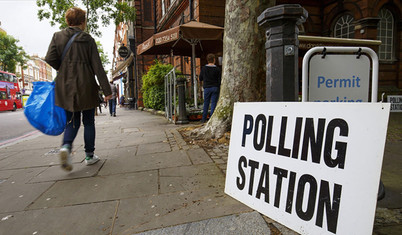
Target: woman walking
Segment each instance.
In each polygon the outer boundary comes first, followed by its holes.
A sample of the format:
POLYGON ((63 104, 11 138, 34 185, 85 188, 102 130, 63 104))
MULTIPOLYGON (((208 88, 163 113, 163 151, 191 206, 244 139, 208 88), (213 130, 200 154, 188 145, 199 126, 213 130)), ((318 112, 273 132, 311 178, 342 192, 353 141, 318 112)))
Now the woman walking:
POLYGON ((112 94, 105 71, 102 65, 95 41, 88 33, 84 32, 86 25, 86 12, 78 7, 74 7, 67 10, 65 16, 66 22, 69 27, 54 34, 50 44, 45 58, 46 62, 58 71, 55 88, 55 101, 56 105, 65 109, 67 118, 67 123, 64 134, 62 146, 60 150, 60 156, 62 168, 68 171, 72 170, 71 152, 74 140, 80 127, 81 119, 81 114, 84 127, 85 157, 85 161, 88 166, 99 161, 99 157, 94 154, 95 146, 95 124, 94 122, 95 110, 99 105, 99 87, 95 79, 96 76, 103 90, 105 97, 105 102, 110 99, 112 94), (69 49, 65 54, 64 59, 61 59, 66 44, 71 39, 74 34, 75 37, 69 49))

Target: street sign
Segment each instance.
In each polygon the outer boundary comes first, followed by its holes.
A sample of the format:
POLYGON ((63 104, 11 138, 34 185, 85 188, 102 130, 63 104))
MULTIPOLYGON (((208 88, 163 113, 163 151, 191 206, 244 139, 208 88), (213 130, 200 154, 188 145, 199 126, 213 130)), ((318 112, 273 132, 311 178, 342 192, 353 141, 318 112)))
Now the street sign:
POLYGON ((391 103, 391 112, 402 112, 402 96, 398 95, 400 96, 389 96, 391 95, 387 96, 387 99, 388 103, 391 103))
POLYGON ((335 102, 368 102, 371 87, 371 102, 377 102, 378 82, 378 58, 376 54, 372 49, 365 47, 315 47, 307 51, 303 59, 302 84, 302 101, 335 102))
POLYGON ((129 55, 129 49, 125 46, 121 46, 120 48, 119 46, 118 53, 120 56, 120 57, 125 58, 129 55))
POLYGON ((301 234, 372 234, 378 189, 390 107, 390 103, 369 103, 277 102, 261 103, 236 103, 234 109, 225 187, 225 192, 241 202, 301 234))
POLYGON ((324 57, 319 54, 317 54, 311 57, 309 72, 309 100, 316 102, 368 102, 370 77, 370 60, 366 55, 362 55, 358 60, 354 54, 344 54, 328 55, 324 57))

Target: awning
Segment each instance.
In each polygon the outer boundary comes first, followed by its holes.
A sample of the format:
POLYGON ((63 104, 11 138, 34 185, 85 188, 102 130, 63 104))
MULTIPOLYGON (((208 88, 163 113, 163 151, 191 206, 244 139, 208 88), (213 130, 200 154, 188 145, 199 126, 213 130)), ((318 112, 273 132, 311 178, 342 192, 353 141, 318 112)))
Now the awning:
POLYGON ((137 47, 137 55, 170 55, 173 51, 173 55, 192 56, 192 44, 196 44, 195 51, 195 56, 199 57, 208 53, 215 53, 222 52, 223 48, 223 34, 224 28, 217 26, 195 21, 192 21, 185 24, 163 31, 152 36, 137 47))
POLYGON ((112 78, 114 81, 114 78, 120 75, 120 71, 121 72, 130 65, 134 58, 134 56, 132 52, 129 57, 121 64, 112 72, 112 78))
POLYGON ((146 51, 150 48, 154 46, 154 38, 153 36, 151 37, 147 40, 142 43, 143 44, 138 45, 137 50, 137 54, 141 54, 146 51))

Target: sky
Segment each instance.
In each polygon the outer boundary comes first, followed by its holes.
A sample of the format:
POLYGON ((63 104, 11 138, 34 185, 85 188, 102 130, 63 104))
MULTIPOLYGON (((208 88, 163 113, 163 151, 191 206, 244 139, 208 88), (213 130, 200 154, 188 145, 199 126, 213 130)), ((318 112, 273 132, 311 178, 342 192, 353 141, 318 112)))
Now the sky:
MULTIPOLYGON (((23 47, 24 50, 30 55, 36 54, 40 57, 44 57, 46 53, 53 34, 59 30, 58 26, 52 27, 49 22, 45 20, 39 21, 37 14, 38 8, 36 5, 36 0, 0 0, 0 20, 1 24, 0 27, 10 35, 19 40, 18 45, 23 47)), ((104 51, 108 56, 110 62, 105 69, 111 71, 111 63, 113 52, 113 44, 115 27, 113 23, 107 27, 101 28, 102 38, 95 38, 95 40, 100 41, 103 47, 104 51)))

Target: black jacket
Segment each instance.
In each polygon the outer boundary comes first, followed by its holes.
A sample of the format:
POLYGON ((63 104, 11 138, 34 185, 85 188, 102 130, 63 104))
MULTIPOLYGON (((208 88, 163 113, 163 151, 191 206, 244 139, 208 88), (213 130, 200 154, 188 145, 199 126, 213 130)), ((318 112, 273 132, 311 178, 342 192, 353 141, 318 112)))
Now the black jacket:
POLYGON ((221 70, 216 66, 206 65, 202 67, 201 72, 199 78, 200 81, 203 81, 203 87, 205 88, 216 87, 220 87, 221 81, 221 70))

